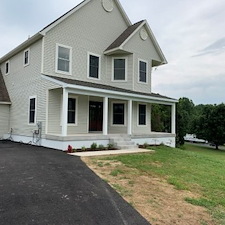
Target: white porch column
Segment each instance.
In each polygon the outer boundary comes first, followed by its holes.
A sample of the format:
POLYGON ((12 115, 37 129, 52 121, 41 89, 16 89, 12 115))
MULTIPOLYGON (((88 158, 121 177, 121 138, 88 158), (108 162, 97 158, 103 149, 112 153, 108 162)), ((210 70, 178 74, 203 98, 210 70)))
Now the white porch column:
POLYGON ((131 135, 132 133, 132 102, 133 104, 132 100, 128 100, 128 118, 127 131, 128 135, 131 135))
POLYGON ((104 97, 103 102, 103 135, 108 135, 108 97, 104 97))
POLYGON ((171 107, 171 133, 174 134, 176 133, 176 104, 174 103, 171 107))
POLYGON ((63 94, 62 109, 62 136, 67 136, 67 129, 68 113, 68 92, 65 87, 64 89, 63 87, 63 94))

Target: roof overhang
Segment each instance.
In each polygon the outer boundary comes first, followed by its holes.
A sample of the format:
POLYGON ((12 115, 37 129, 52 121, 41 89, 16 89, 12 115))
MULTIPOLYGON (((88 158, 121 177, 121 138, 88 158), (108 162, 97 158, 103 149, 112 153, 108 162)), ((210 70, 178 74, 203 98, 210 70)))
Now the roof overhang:
POLYGON ((71 93, 85 95, 102 97, 117 98, 124 100, 131 100, 144 102, 148 103, 152 103, 168 105, 172 105, 178 102, 176 99, 159 97, 152 96, 141 94, 118 91, 104 89, 98 88, 90 87, 79 85, 66 83, 45 75, 42 75, 42 79, 43 78, 60 86, 69 90, 70 92, 71 93))

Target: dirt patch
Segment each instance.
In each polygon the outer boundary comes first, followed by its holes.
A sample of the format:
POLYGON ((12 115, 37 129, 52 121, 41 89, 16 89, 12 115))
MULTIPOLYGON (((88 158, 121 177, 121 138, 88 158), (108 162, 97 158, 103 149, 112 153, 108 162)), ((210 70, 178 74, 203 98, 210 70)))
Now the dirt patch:
MULTIPOLYGON (((211 225, 216 224, 210 215, 204 207, 195 206, 188 203, 184 200, 186 197, 193 198, 197 198, 198 196, 188 191, 179 190, 175 189, 173 185, 168 184, 166 180, 156 177, 152 175, 140 174, 138 170, 126 167, 122 163, 115 161, 111 161, 87 157, 83 157, 82 160, 98 175, 105 180, 122 195, 124 199, 135 207, 152 225, 171 225, 169 224, 178 225, 211 225)), ((160 167, 160 164, 156 165, 160 167)))

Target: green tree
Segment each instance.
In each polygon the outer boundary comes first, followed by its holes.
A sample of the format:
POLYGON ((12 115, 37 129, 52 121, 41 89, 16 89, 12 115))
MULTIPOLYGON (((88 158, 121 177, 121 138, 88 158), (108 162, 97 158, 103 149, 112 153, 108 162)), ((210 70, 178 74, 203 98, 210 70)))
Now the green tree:
POLYGON ((225 143, 225 107, 224 103, 219 105, 206 105, 202 107, 202 113, 196 117, 193 121, 193 125, 195 132, 197 136, 215 144, 217 150, 219 147, 219 145, 221 145, 225 143))
POLYGON ((183 145, 184 143, 184 136, 191 131, 193 115, 195 106, 193 102, 189 99, 185 97, 181 98, 180 97, 178 104, 177 103, 176 118, 176 129, 177 137, 176 141, 178 145, 183 145))

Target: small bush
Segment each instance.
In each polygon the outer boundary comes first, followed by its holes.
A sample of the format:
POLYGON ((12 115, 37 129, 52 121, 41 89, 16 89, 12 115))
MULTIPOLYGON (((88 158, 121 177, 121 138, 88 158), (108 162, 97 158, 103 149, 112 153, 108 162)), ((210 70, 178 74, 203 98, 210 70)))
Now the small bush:
POLYGON ((149 145, 146 141, 143 145, 144 148, 147 148, 149 145))
POLYGON ((105 149, 104 145, 100 145, 98 146, 99 150, 104 150, 105 149))
POLYGON ((86 151, 86 147, 84 145, 81 149, 82 151, 86 151))
POLYGON ((97 148, 97 143, 92 143, 91 148, 92 150, 96 150, 97 148))
POLYGON ((108 149, 114 149, 115 147, 113 143, 109 143, 108 145, 108 149))

